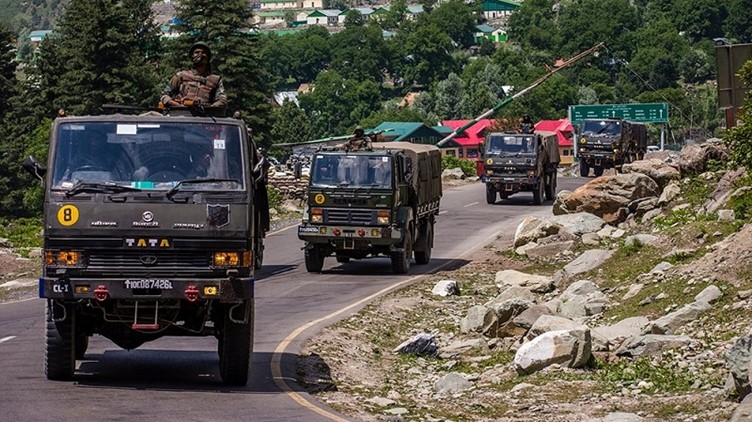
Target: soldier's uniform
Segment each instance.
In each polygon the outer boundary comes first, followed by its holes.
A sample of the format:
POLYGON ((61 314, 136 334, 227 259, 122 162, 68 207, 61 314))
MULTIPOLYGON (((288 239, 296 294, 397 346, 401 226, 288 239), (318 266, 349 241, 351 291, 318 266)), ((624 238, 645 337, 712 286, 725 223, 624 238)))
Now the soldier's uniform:
POLYGON ((369 136, 365 135, 364 131, 359 125, 355 130, 352 138, 347 142, 341 146, 345 151, 372 150, 372 142, 369 136))
POLYGON ((211 52, 208 46, 202 42, 197 42, 192 45, 189 51, 190 58, 198 48, 206 53, 203 58, 200 51, 196 53, 199 61, 194 62, 194 68, 177 72, 170 80, 163 90, 161 100, 164 105, 169 105, 170 101, 175 101, 183 105, 199 104, 212 107, 226 107, 227 100, 221 77, 211 73, 211 52))

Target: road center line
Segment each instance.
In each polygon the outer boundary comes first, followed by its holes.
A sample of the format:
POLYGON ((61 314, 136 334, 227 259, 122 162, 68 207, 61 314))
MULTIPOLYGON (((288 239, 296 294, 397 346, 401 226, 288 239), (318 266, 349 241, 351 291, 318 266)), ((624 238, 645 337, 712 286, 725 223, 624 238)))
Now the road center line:
POLYGON ((475 205, 479 204, 479 202, 474 202, 469 204, 468 204, 464 206, 465 208, 475 205))
POLYGON ((447 210, 442 210, 444 211, 440 211, 439 214, 440 215, 444 214, 448 212, 447 210))
POLYGON ((13 339, 17 336, 6 336, 8 337, 0 338, 0 343, 2 343, 13 339))

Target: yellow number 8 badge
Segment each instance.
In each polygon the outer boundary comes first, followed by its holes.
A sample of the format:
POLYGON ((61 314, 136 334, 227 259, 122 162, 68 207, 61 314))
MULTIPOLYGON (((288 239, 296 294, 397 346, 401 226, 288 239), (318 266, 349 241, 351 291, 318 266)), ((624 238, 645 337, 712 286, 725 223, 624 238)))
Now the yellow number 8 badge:
POLYGON ((57 214, 57 218, 59 223, 64 226, 70 226, 74 225, 77 221, 79 217, 79 212, 76 206, 72 205, 63 205, 59 210, 57 214))

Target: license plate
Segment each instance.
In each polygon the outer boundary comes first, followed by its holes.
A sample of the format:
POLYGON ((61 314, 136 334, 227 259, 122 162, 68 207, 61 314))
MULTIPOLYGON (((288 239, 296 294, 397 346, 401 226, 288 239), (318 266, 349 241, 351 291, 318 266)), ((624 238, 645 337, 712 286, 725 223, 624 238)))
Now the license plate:
POLYGON ((354 233, 350 232, 343 232, 342 235, 344 237, 354 237, 354 233))
POLYGON ((298 230, 300 234, 301 233, 318 233, 319 231, 320 230, 316 227, 305 227, 299 226, 298 230))
POLYGON ((166 279, 138 279, 136 280, 127 280, 123 283, 126 289, 157 289, 168 290, 173 288, 171 281, 166 279))

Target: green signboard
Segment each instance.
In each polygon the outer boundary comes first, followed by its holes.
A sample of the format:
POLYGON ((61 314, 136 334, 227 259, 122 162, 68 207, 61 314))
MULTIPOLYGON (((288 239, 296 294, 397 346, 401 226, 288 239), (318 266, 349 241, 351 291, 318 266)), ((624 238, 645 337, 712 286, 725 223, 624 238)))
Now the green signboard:
POLYGON ((620 118, 628 121, 650 123, 663 123, 668 122, 669 115, 667 103, 635 103, 631 104, 615 104, 593 105, 577 105, 569 107, 569 117, 572 125, 580 125, 583 119, 620 118))

